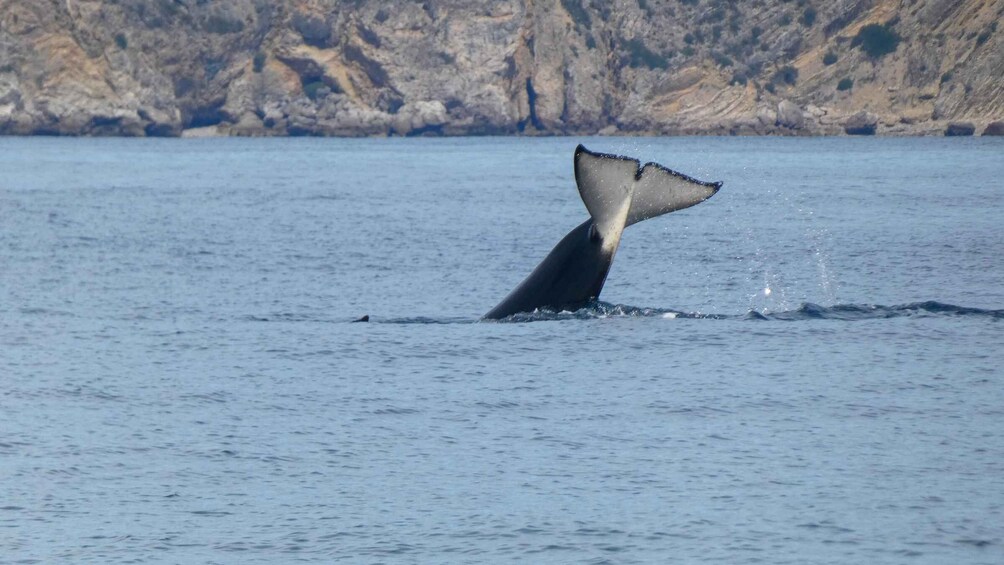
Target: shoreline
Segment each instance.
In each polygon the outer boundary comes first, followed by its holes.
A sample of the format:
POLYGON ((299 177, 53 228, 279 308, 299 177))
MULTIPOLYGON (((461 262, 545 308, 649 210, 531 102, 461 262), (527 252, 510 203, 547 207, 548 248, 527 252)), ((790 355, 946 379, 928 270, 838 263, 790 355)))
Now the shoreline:
POLYGON ((300 130, 293 132, 268 128, 252 129, 239 127, 232 124, 217 124, 191 128, 158 128, 151 132, 129 128, 118 129, 105 127, 97 131, 69 131, 47 128, 17 132, 0 131, 0 137, 158 138, 193 139, 222 138, 293 138, 301 137, 352 138, 404 138, 415 137, 438 138, 473 137, 525 137, 529 138, 575 136, 618 137, 888 137, 896 138, 913 137, 993 137, 1004 136, 1004 120, 926 122, 922 124, 897 124, 892 126, 868 121, 857 125, 848 119, 843 126, 832 124, 795 128, 744 121, 712 127, 687 126, 667 127, 649 130, 621 130, 612 125, 599 130, 582 130, 542 131, 534 130, 512 131, 504 129, 427 128, 421 131, 399 134, 393 131, 383 132, 308 131, 300 130))

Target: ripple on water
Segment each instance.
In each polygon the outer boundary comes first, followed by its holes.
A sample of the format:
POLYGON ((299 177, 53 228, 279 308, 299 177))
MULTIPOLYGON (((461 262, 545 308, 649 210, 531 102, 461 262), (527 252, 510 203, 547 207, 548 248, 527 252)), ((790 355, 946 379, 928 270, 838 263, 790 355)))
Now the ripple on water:
POLYGON ((591 140, 614 152, 621 144, 686 171, 712 168, 726 188, 701 207, 630 228, 603 294, 610 299, 573 312, 534 312, 483 324, 478 317, 518 282, 582 215, 569 162, 568 138, 190 140, 0 139, 0 562, 590 563, 996 563, 1003 538, 1001 346, 1004 191, 1000 140, 645 138, 591 140), (945 191, 945 178, 965 169, 966 190, 945 191))

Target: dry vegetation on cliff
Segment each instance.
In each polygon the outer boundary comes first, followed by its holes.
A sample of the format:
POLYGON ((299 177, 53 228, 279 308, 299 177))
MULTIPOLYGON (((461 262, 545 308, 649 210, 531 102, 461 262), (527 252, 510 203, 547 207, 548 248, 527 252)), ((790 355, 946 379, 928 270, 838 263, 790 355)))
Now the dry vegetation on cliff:
POLYGON ((1004 13, 1004 0, 752 0, 744 3, 721 0, 503 0, 384 2, 359 0, 0 0, 0 134, 179 135, 186 129, 207 127, 233 135, 354 135, 632 133, 789 134, 916 134, 985 129, 1004 115, 1004 42, 996 25, 1004 13))

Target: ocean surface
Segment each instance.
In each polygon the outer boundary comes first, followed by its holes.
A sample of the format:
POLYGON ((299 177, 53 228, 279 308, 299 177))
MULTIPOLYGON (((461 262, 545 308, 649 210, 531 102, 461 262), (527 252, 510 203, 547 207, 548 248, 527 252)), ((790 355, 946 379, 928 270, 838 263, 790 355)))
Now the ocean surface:
POLYGON ((1004 561, 1004 139, 773 138, 139 139, 0 138, 0 563, 987 563, 1004 561), (478 321, 587 215, 572 180, 572 154, 579 141, 594 150, 637 156, 725 186, 708 202, 627 229, 599 304, 576 313, 532 313, 503 322, 478 321))

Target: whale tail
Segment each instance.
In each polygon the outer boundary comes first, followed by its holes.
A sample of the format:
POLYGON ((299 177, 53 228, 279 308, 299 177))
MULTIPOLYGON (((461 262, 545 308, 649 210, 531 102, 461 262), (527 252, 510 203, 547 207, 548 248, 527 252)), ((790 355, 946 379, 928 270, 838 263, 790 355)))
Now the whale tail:
POLYGON ((580 144, 576 149, 574 161, 576 182, 582 199, 594 222, 601 237, 619 240, 620 232, 626 227, 644 220, 695 205, 713 196, 721 188, 722 182, 703 182, 651 162, 642 166, 638 160, 626 157, 589 151, 580 144))
POLYGON ((575 179, 580 196, 592 219, 595 232, 591 236, 597 235, 601 238, 604 248, 613 253, 618 245, 621 234, 627 223, 633 198, 634 182, 638 167, 638 160, 590 152, 580 144, 576 149, 574 160, 575 179))
POLYGON ((722 184, 701 182, 653 163, 641 166, 638 160, 620 156, 590 152, 580 144, 575 151, 574 166, 576 183, 582 199, 591 217, 567 234, 532 272, 496 306, 485 315, 485 319, 500 319, 519 312, 530 312, 541 307, 559 310, 580 308, 599 297, 625 227, 643 220, 694 205, 714 195, 722 184))

